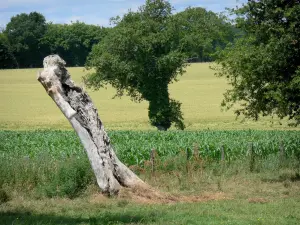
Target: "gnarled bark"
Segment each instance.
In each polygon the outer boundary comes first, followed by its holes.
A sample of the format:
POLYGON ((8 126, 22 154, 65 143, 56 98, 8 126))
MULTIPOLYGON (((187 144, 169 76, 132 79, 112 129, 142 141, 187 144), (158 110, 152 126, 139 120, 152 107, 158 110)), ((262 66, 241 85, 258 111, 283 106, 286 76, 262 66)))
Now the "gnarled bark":
POLYGON ((65 67, 66 62, 57 55, 50 55, 43 60, 44 70, 38 74, 38 80, 44 87, 49 95, 54 101, 69 121, 78 135, 86 151, 93 170, 95 174, 98 184, 103 193, 110 195, 116 195, 122 186, 126 187, 135 188, 139 187, 144 188, 149 187, 117 158, 111 145, 110 140, 98 115, 97 109, 95 108, 89 95, 81 88, 75 85, 75 84, 71 79, 70 75, 65 67))

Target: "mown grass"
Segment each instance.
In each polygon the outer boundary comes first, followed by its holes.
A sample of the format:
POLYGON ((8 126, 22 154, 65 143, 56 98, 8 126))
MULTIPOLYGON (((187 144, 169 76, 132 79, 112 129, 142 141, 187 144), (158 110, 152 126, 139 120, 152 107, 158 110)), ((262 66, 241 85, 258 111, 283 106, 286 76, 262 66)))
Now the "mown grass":
POLYGON ((79 224, 83 225, 88 224, 165 224, 171 225, 176 224, 186 225, 187 224, 231 224, 242 225, 254 224, 261 225, 280 224, 293 225, 299 224, 300 216, 299 199, 279 199, 276 201, 263 204, 259 203, 251 203, 247 200, 227 200, 202 203, 167 205, 143 205, 130 203, 126 204, 120 204, 120 201, 113 201, 106 203, 92 203, 86 199, 69 201, 67 200, 45 201, 13 201, 9 204, 0 207, 0 212, 1 224, 6 225, 14 224, 19 225, 31 224, 29 225, 41 224, 50 225, 58 224, 75 225, 79 224))
MULTIPOLYGON (((224 79, 218 78, 214 76, 213 71, 209 69, 209 64, 204 63, 200 64, 193 64, 187 69, 187 73, 182 76, 178 82, 173 83, 170 87, 171 98, 172 97, 181 101, 186 125, 188 130, 211 129, 221 130, 226 129, 291 129, 284 121, 282 126, 275 120, 272 124, 270 118, 265 118, 258 122, 249 121, 242 118, 235 120, 235 116, 232 111, 226 112, 221 111, 220 104, 225 90, 229 87, 224 79)), ((47 95, 43 88, 36 79, 37 69, 23 69, 21 70, 0 70, 0 129, 20 129, 24 130, 29 129, 47 128, 54 129, 72 129, 67 121, 52 100, 47 95)), ((125 130, 153 130, 148 121, 147 102, 137 103, 131 102, 127 96, 120 99, 112 99, 115 93, 114 89, 109 87, 95 92, 88 90, 93 100, 106 127, 110 129, 125 130)), ((70 68, 69 70, 73 78, 77 83, 82 85, 81 77, 87 72, 82 68, 70 68)))

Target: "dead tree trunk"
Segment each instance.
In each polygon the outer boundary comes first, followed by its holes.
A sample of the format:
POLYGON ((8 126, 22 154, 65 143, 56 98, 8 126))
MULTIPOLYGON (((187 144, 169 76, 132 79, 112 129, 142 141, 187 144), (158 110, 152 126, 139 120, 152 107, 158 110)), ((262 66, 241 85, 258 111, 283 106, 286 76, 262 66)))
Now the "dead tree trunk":
POLYGON ((44 87, 49 95, 54 101, 71 124, 78 135, 86 151, 93 170, 95 174, 98 184, 103 193, 110 195, 116 195, 122 186, 126 187, 135 188, 140 187, 145 188, 149 187, 117 158, 111 145, 110 140, 98 115, 97 110, 94 106, 91 99, 88 94, 79 87, 72 81, 69 73, 65 67, 66 62, 57 55, 50 55, 44 59, 43 63, 44 67, 44 70, 38 74, 38 80, 44 87))

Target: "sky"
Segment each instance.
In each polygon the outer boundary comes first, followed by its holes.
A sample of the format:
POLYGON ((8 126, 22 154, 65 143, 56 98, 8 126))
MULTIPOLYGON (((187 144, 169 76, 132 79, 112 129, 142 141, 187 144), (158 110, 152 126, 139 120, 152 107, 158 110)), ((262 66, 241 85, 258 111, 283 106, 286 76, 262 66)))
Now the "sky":
MULTIPOLYGON (((59 23, 70 23, 78 20, 89 24, 93 24, 103 26, 109 26, 109 19, 118 15, 120 16, 127 12, 129 8, 134 11, 138 9, 138 7, 144 4, 145 0, 0 0, 0 27, 5 28, 6 24, 9 22, 11 17, 21 13, 29 13, 35 11, 42 13, 48 22, 59 23)), ((233 8, 246 2, 248 0, 170 0, 170 2, 177 12, 183 11, 187 6, 196 7, 202 7, 218 13, 224 11, 226 7, 233 8)))

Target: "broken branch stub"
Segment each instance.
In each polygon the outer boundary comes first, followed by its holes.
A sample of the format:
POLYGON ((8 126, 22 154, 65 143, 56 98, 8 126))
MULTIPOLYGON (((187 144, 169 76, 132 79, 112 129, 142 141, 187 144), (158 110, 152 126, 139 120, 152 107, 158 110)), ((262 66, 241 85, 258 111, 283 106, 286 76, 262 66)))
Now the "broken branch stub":
POLYGON ((50 55, 43 60, 44 70, 38 74, 38 81, 42 84, 49 95, 54 101, 71 124, 78 135, 87 154, 99 186, 103 193, 110 195, 116 195, 122 186, 132 188, 140 187, 143 188, 148 188, 148 186, 120 161, 115 154, 107 134, 104 129, 103 124, 98 115, 97 109, 95 108, 89 95, 81 88, 75 85, 71 78, 69 73, 65 67, 66 62, 57 55, 50 55))

